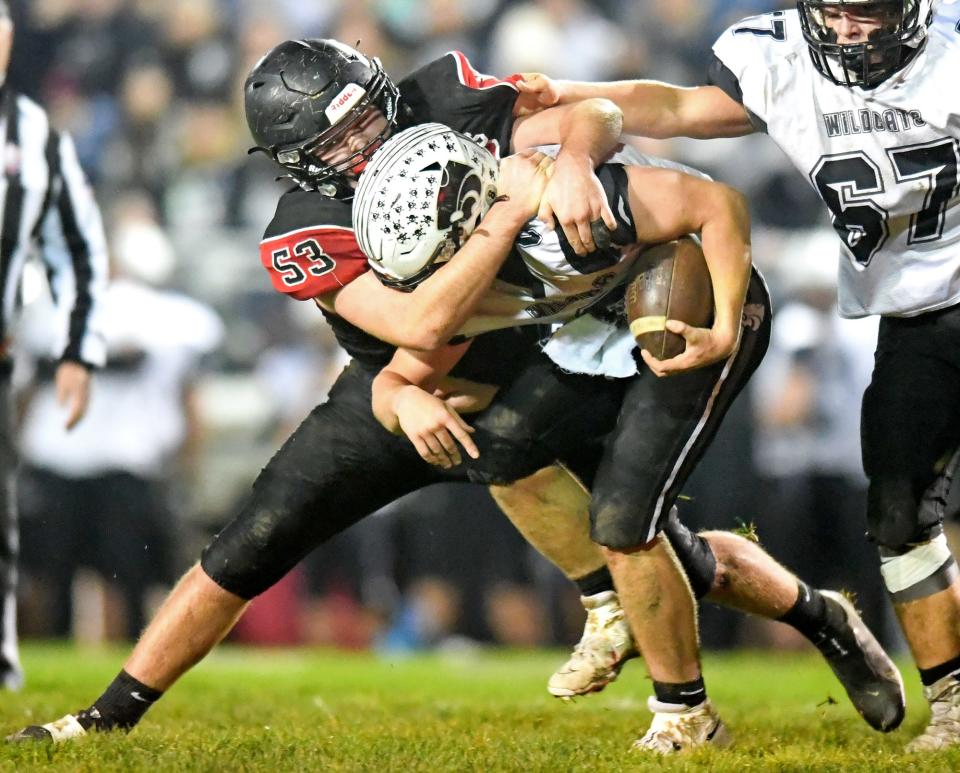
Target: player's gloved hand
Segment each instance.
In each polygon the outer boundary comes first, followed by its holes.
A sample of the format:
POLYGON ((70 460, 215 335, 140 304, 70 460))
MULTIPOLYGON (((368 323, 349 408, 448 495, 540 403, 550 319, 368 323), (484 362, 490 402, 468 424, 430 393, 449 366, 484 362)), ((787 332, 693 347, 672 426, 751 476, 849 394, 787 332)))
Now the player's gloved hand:
POLYGON ((529 72, 521 74, 523 79, 516 84, 519 94, 514 107, 514 116, 521 117, 554 106, 560 101, 561 91, 558 83, 542 73, 529 72))
POLYGON ((553 159, 540 152, 527 150, 505 157, 500 163, 499 173, 498 194, 507 197, 505 201, 499 203, 494 206, 508 207, 524 222, 532 218, 537 214, 543 193, 553 169, 553 159))
POLYGON ((447 469, 460 464, 462 460, 458 442, 471 458, 479 458, 479 452, 470 434, 475 430, 441 399, 415 386, 409 386, 399 390, 394 400, 394 410, 402 430, 415 447, 420 456, 429 463, 447 469))
POLYGON ((666 360, 658 360, 646 349, 641 350, 641 356, 649 368, 659 377, 674 375, 694 370, 714 363, 727 358, 736 350, 739 342, 739 326, 732 332, 726 329, 693 327, 679 320, 667 320, 665 329, 682 336, 686 341, 686 348, 680 355, 666 360))
POLYGON ((70 431, 85 415, 89 401, 91 375, 87 367, 79 363, 70 361, 62 361, 57 369, 55 376, 55 383, 57 402, 62 406, 66 406, 68 411, 65 428, 70 431))
POLYGON ((552 173, 542 196, 537 218, 551 229, 555 227, 555 218, 562 228, 567 240, 578 255, 585 255, 595 251, 599 247, 595 242, 592 225, 599 220, 612 232, 616 229, 617 224, 601 184, 594 171, 590 158, 577 159, 561 152, 553 166, 552 173))

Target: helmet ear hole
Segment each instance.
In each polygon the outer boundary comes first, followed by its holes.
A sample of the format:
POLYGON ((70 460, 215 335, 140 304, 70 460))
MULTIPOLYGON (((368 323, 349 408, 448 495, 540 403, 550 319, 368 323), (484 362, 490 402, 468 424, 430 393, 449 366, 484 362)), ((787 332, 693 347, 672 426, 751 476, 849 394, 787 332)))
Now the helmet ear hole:
POLYGON ((388 140, 377 152, 361 176, 354 200, 353 223, 360 247, 381 279, 393 286, 412 286, 429 276, 428 269, 448 260, 471 234, 495 197, 498 178, 497 160, 487 150, 468 137, 440 124, 427 124, 409 129, 388 140))

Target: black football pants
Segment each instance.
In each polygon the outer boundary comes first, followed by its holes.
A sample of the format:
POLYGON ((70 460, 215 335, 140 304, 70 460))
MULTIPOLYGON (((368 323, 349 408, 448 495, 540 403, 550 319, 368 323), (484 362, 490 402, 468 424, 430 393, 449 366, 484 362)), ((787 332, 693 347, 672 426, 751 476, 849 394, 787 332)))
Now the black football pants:
POLYGON ((728 361, 684 375, 657 380, 648 370, 629 380, 562 373, 544 356, 533 357, 500 392, 489 409, 471 419, 481 456, 447 472, 423 462, 409 440, 388 433, 372 416, 370 388, 374 373, 354 363, 340 375, 326 402, 314 409, 261 472, 242 511, 207 546, 200 561, 206 573, 226 590, 249 599, 269 588, 318 545, 373 512, 408 493, 437 482, 465 480, 486 484, 514 482, 560 459, 593 490, 592 531, 595 541, 613 547, 632 547, 650 540, 663 524, 681 488, 717 430, 725 412, 763 356, 769 338, 770 306, 763 280, 755 273, 749 289, 740 348, 728 361))
POLYGON ((643 365, 639 374, 626 380, 566 374, 543 357, 501 393, 475 426, 492 451, 482 455, 469 471, 473 479, 495 483, 498 472, 509 470, 516 479, 558 459, 578 474, 591 491, 591 537, 600 544, 617 549, 628 549, 649 543, 661 529, 682 488, 715 435, 730 406, 763 358, 769 342, 771 317, 769 294, 761 275, 754 270, 747 294, 740 347, 728 360, 676 376, 658 378, 643 365))
POLYGON ((428 484, 455 479, 423 461, 407 438, 392 435, 377 422, 371 410, 371 382, 376 373, 351 362, 336 381, 326 402, 316 407, 277 452, 257 478, 242 510, 212 541, 203 552, 201 563, 206 573, 223 588, 243 598, 251 598, 268 589, 317 546, 389 503, 428 484))
POLYGON ((960 306, 953 307, 908 318, 885 317, 881 320, 873 376, 862 402, 861 431, 863 462, 869 481, 867 515, 869 535, 876 543, 897 552, 909 544, 927 541, 940 529, 950 491, 956 459, 949 461, 960 444, 960 306))

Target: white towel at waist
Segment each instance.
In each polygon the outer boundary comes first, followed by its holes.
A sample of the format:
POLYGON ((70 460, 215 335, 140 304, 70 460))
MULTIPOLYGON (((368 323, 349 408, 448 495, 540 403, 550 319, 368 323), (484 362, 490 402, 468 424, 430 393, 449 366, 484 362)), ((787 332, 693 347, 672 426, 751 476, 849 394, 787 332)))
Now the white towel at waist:
POLYGON ((616 378, 627 378, 639 373, 633 354, 636 343, 628 328, 603 321, 587 314, 561 325, 553 334, 543 349, 553 362, 565 371, 616 378))

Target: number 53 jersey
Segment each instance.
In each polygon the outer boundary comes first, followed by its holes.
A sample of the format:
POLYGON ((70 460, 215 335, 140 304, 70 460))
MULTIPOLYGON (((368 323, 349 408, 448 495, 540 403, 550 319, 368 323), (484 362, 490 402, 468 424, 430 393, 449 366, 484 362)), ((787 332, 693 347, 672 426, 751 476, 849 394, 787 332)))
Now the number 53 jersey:
POLYGON ((745 19, 728 29, 716 42, 710 81, 746 107, 757 129, 765 132, 781 147, 825 201, 843 245, 839 273, 839 311, 846 317, 873 315, 911 316, 960 303, 960 195, 957 190, 960 148, 960 5, 940 3, 925 48, 910 64, 872 90, 834 85, 814 68, 796 11, 781 11, 745 19))

